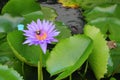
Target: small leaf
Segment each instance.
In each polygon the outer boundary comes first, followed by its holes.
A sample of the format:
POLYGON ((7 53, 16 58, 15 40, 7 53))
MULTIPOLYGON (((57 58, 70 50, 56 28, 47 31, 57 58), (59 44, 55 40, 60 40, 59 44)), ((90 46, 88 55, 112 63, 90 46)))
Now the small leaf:
POLYGON ((43 6, 41 6, 41 11, 43 12, 44 18, 45 19, 49 20, 54 21, 57 16, 57 15, 56 11, 52 8, 43 6))
POLYGON ((101 78, 103 78, 105 73, 107 73, 107 67, 109 55, 109 49, 107 45, 107 43, 103 37, 103 36, 98 28, 94 27, 95 26, 86 25, 84 29, 85 34, 90 37, 93 41, 93 50, 91 54, 92 55, 90 55, 88 60, 93 71, 95 75, 98 80, 101 78))
POLYGON ((0 65, 0 80, 23 80, 23 79, 18 72, 17 72, 11 68, 9 68, 6 66, 0 65))
MULTIPOLYGON (((10 33, 9 33, 7 37, 8 42, 10 46, 17 58, 26 63, 32 66, 37 66, 38 60, 39 62, 40 54, 41 53, 44 53, 42 51, 39 45, 37 46, 34 45, 30 46, 26 45, 28 44, 24 45, 23 44, 24 40, 25 42, 25 37, 23 36, 23 32, 21 31, 14 31, 10 33)), ((45 57, 44 54, 43 55, 43 62, 45 58, 44 57, 45 57)), ((45 67, 44 61, 43 64, 45 67)))
POLYGON ((25 1, 21 0, 9 0, 7 4, 3 7, 2 11, 3 15, 4 13, 8 13, 14 16, 19 16, 27 14, 31 12, 37 11, 41 9, 39 4, 34 1, 36 0, 23 0, 25 1))
POLYGON ((56 80, 60 80, 66 77, 71 74, 80 67, 82 66, 82 65, 88 57, 92 49, 92 41, 91 39, 84 35, 77 35, 75 36, 61 40, 55 47, 51 52, 51 53, 47 60, 46 65, 48 72, 52 75, 54 75, 58 73, 61 73, 61 74, 60 74, 56 80), (64 72, 62 73, 61 72, 64 72))
POLYGON ((67 26, 66 26, 61 22, 55 22, 56 28, 60 33, 56 38, 59 40, 70 37, 71 35, 71 33, 70 28, 69 30, 67 26))

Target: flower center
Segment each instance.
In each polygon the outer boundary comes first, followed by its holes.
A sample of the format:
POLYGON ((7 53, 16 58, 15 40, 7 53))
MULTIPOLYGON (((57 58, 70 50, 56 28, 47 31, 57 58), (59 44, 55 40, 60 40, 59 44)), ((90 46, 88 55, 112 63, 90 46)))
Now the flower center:
POLYGON ((36 31, 36 35, 35 35, 38 40, 44 40, 48 37, 47 36, 46 32, 36 31))

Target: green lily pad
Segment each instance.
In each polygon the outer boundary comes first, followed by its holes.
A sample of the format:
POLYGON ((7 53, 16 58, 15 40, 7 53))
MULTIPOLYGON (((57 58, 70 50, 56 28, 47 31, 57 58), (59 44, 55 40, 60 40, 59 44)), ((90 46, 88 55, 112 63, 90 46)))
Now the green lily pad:
POLYGON ((51 52, 50 55, 47 60, 46 65, 48 71, 51 75, 55 75, 56 74, 61 73, 56 79, 56 80, 60 80, 68 76, 74 72, 76 70, 82 66, 82 65, 88 57, 92 50, 92 40, 88 37, 84 35, 77 35, 75 36, 61 40, 55 47, 51 52))
POLYGON ((107 38, 108 36, 110 40, 120 41, 120 37, 116 35, 120 35, 120 18, 119 13, 120 15, 119 7, 120 9, 120 4, 115 4, 113 5, 108 5, 102 6, 98 6, 92 9, 91 11, 84 14, 86 17, 87 22, 88 20, 88 24, 93 25, 96 27, 98 27, 105 36, 107 35, 107 38))
POLYGON ((109 55, 109 49, 107 45, 107 43, 104 38, 99 29, 93 26, 87 25, 86 25, 84 29, 85 34, 90 37, 93 41, 93 50, 91 54, 90 55, 88 60, 93 71, 95 75, 98 80, 104 77, 104 74, 107 73, 107 67, 109 55))
MULTIPOLYGON (((24 19, 21 17, 12 17, 12 16, 8 14, 3 14, 5 15, 1 15, 0 18, 0 32, 6 32, 7 33, 12 31, 16 29, 17 29, 17 25, 24 19)), ((1 37, 1 36, 0 35, 0 37, 1 37)))
MULTIPOLYGON (((23 45, 24 40, 25 42, 25 37, 23 36, 23 32, 21 31, 14 31, 10 33, 9 33, 7 37, 8 42, 16 57, 22 61, 32 66, 37 66, 38 62, 40 59, 40 53, 42 53, 43 54, 43 62, 45 58, 44 57, 45 57, 41 49, 40 46, 34 46, 36 45, 28 46, 27 44, 23 45)), ((45 65, 45 63, 42 64, 45 65)))
POLYGON ((84 16, 86 16, 85 20, 86 19, 88 21, 94 20, 95 19, 103 17, 108 17, 106 18, 112 17, 119 18, 120 20, 120 15, 119 17, 120 11, 119 12, 120 5, 118 4, 111 4, 113 5, 109 4, 105 4, 103 5, 94 7, 91 11, 86 11, 84 12, 84 16))
POLYGON ((0 80, 23 80, 23 79, 18 72, 17 72, 11 68, 9 68, 6 66, 0 65, 0 80))
POLYGON ((9 0, 7 4, 3 7, 2 12, 2 14, 7 13, 8 13, 14 16, 21 16, 27 14, 31 12, 37 11, 41 9, 39 4, 36 2, 34 1, 36 0, 23 0, 25 1, 21 0, 9 0))
POLYGON ((69 28, 68 30, 68 27, 62 22, 55 22, 56 28, 60 33, 58 36, 55 37, 60 41, 62 39, 67 38, 71 36, 71 32, 69 28))
POLYGON ((88 22, 88 24, 93 25, 97 26, 96 27, 100 29, 103 34, 108 36, 110 40, 120 41, 120 37, 116 35, 120 35, 120 31, 119 33, 120 29, 120 25, 119 21, 120 23, 120 19, 114 18, 110 18, 104 17, 106 18, 98 18, 94 20, 88 22), (106 33, 109 32, 109 34, 106 33))
POLYGON ((52 8, 43 6, 41 6, 41 11, 43 12, 44 18, 44 19, 54 21, 57 16, 57 15, 56 11, 52 8))

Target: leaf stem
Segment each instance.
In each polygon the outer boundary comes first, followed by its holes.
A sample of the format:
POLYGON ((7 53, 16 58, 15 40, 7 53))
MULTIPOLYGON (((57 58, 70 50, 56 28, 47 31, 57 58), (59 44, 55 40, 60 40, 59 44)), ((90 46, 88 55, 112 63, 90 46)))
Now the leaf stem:
POLYGON ((42 53, 40 53, 40 61, 38 61, 38 80, 43 80, 43 76, 42 67, 42 53))
POLYGON ((70 74, 69 79, 70 80, 72 80, 72 74, 70 74))
POLYGON ((84 75, 83 73, 84 77, 85 77, 88 67, 88 61, 86 61, 86 67, 85 65, 84 75))

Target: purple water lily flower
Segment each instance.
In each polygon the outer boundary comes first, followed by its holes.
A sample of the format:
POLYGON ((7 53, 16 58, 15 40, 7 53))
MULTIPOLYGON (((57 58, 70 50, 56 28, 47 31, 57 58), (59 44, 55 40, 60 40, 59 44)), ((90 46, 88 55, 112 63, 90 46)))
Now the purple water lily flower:
POLYGON ((26 39, 26 41, 22 44, 27 44, 28 43, 30 45, 34 45, 32 44, 36 45, 40 45, 40 46, 44 53, 46 53, 47 48, 47 44, 53 42, 57 42, 58 40, 53 37, 57 36, 60 32, 58 32, 55 28, 55 26, 52 22, 44 20, 42 21, 41 22, 39 18, 37 21, 37 22, 32 21, 31 23, 27 25, 28 30, 23 30, 25 36, 27 36, 26 39))

